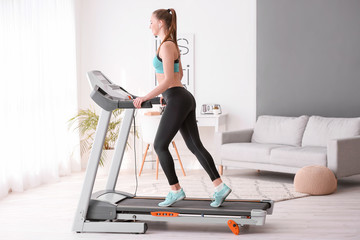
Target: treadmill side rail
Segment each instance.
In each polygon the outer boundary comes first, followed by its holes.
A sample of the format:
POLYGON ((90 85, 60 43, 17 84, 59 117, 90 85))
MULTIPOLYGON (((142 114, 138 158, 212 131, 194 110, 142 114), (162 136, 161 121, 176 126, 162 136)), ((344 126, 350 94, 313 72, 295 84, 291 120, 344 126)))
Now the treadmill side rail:
POLYGON ((203 224, 222 224, 227 225, 228 220, 232 220, 236 222, 239 226, 250 225, 264 225, 266 214, 266 210, 264 216, 257 216, 253 218, 230 216, 224 216, 208 215, 200 216, 202 215, 183 214, 179 214, 175 217, 160 216, 154 216, 150 214, 124 213, 117 213, 117 220, 134 221, 134 220, 141 221, 168 222, 186 223, 203 224))

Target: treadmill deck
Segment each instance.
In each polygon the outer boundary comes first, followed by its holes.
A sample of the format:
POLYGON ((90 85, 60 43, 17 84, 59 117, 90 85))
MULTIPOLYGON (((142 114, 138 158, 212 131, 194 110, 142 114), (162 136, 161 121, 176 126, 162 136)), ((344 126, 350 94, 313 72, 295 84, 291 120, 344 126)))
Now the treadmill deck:
POLYGON ((178 202, 169 207, 159 207, 158 204, 159 202, 163 201, 163 198, 154 198, 137 197, 133 198, 128 198, 124 199, 117 203, 117 212, 128 213, 128 212, 139 213, 159 212, 160 211, 174 212, 182 214, 207 215, 217 215, 240 216, 250 216, 253 209, 266 211, 267 209, 271 208, 271 204, 269 202, 253 201, 231 200, 227 200, 223 203, 221 207, 215 208, 210 206, 211 200, 209 199, 185 199, 178 202))

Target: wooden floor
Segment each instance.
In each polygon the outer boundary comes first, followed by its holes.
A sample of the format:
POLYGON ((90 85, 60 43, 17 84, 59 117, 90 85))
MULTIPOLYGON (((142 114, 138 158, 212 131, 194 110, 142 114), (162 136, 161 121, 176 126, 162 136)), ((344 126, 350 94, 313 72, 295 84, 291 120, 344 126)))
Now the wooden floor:
MULTIPOLYGON (((331 195, 323 196, 313 196, 276 203, 273 215, 268 215, 265 226, 252 226, 236 237, 226 226, 159 223, 148 223, 149 228, 146 234, 77 234, 70 231, 83 179, 85 173, 78 173, 71 176, 62 178, 59 182, 45 185, 27 191, 23 193, 12 193, 4 199, 0 200, 0 239, 25 239, 30 240, 51 239, 59 239, 63 240, 72 239, 191 239, 309 239, 360 239, 360 175, 346 178, 339 180, 337 192, 331 195)), ((263 172, 259 174, 252 170, 224 170, 227 176, 241 174, 250 178, 265 180, 292 182, 294 175, 269 172, 263 172)), ((134 183, 134 179, 124 173, 120 177, 123 182, 134 183)), ((100 178, 94 189, 100 189, 105 180, 100 178)), ((203 174, 202 170, 187 171, 187 174, 203 174)), ((143 175, 154 175, 153 171, 144 171, 143 175)))

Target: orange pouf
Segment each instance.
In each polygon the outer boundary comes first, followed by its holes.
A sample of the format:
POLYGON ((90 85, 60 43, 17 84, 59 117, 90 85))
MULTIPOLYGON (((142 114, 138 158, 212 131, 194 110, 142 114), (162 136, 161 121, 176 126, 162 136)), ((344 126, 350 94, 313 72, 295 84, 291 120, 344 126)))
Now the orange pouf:
POLYGON ((323 195, 330 194, 336 191, 337 187, 337 180, 333 172, 329 168, 322 166, 307 166, 300 169, 296 174, 294 179, 294 183, 295 191, 308 194, 315 195, 323 195))

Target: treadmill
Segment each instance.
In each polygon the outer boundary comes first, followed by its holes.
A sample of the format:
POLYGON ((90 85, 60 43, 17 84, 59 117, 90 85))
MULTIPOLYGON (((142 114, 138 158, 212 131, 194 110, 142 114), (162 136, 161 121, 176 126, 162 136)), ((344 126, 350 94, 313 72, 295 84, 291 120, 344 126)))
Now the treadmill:
MULTIPOLYGON (((76 212, 72 230, 78 233, 87 232, 130 233, 144 233, 148 230, 146 222, 151 221, 208 224, 220 224, 227 225, 234 234, 239 234, 240 227, 250 225, 265 225, 266 214, 272 214, 274 205, 273 200, 226 200, 219 209, 210 206, 211 199, 199 198, 186 198, 169 207, 159 207, 158 203, 164 200, 164 197, 143 197, 115 190, 116 184, 122 161, 130 129, 134 116, 133 99, 137 98, 121 87, 113 83, 99 71, 91 71, 86 75, 93 90, 90 96, 102 109, 95 135, 94 143, 90 154, 80 198, 76 212), (116 144, 112 163, 106 185, 105 190, 92 193, 102 150, 112 111, 119 108, 126 109, 116 144)), ((151 108, 153 104, 160 104, 160 98, 155 98, 142 103, 142 108, 151 108)))

